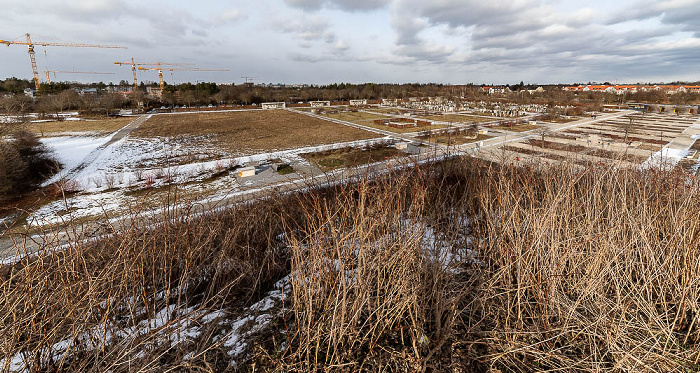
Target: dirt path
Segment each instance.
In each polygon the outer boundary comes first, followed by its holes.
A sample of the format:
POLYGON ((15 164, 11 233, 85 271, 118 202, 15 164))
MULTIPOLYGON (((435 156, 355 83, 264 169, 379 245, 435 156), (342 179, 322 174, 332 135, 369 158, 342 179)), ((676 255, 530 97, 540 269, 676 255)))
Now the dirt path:
POLYGON ((70 179, 76 176, 81 171, 94 162, 105 149, 111 145, 121 140, 126 137, 134 130, 151 117, 150 113, 149 115, 142 115, 125 126, 115 132, 108 141, 96 148, 88 154, 82 162, 70 170, 68 170, 64 176, 65 179, 70 179))
MULTIPOLYGON (((68 180, 73 178, 97 159, 102 153, 106 149, 111 145, 125 138, 134 130, 151 117, 151 115, 142 115, 120 129, 114 132, 108 141, 91 151, 80 164, 67 171, 62 177, 68 180)), ((15 242, 8 237, 3 237, 4 233, 3 230, 0 230, 0 259, 6 257, 15 253, 15 242)), ((47 244, 44 242, 34 242, 31 237, 25 237, 25 239, 21 244, 31 248, 30 251, 36 251, 47 244)))

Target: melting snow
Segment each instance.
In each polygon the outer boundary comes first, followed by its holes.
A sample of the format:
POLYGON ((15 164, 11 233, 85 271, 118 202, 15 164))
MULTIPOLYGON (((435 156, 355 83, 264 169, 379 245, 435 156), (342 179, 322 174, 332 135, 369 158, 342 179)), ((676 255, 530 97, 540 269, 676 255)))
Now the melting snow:
POLYGON ((79 165, 85 158, 88 154, 109 140, 109 136, 104 137, 62 136, 60 137, 49 137, 40 139, 42 143, 53 151, 60 163, 64 165, 64 169, 69 170, 79 165))

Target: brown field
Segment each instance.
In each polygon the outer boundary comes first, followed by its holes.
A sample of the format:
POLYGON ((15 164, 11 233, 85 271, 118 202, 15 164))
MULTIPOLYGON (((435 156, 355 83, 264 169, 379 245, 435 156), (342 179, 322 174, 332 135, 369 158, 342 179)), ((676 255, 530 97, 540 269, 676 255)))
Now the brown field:
POLYGON ((517 124, 519 125, 509 126, 495 126, 491 127, 491 128, 504 130, 516 132, 523 132, 540 128, 542 127, 537 125, 523 124, 517 124))
POLYGON ((125 126, 137 118, 135 117, 122 117, 116 118, 94 120, 66 121, 41 122, 28 124, 27 128, 31 131, 43 136, 53 136, 57 134, 61 134, 81 132, 94 132, 97 134, 102 134, 114 132, 125 126))
POLYGON ((559 117, 557 118, 551 118, 543 120, 542 121, 542 122, 551 123, 568 123, 583 119, 583 118, 576 117, 568 118, 559 117))
POLYGON ((369 120, 380 119, 384 119, 389 117, 384 115, 364 112, 342 112, 340 113, 319 114, 327 117, 339 120, 347 121, 352 122, 360 122, 369 120))
POLYGON ((447 128, 451 127, 447 125, 435 124, 429 126, 421 127, 400 128, 396 128, 390 127, 386 125, 378 125, 371 122, 356 122, 362 125, 368 127, 379 129, 401 134, 412 133, 417 133, 428 130, 440 129, 447 128))
POLYGON ((171 115, 155 115, 132 133, 132 136, 145 138, 154 137, 169 137, 183 139, 191 146, 199 142, 209 146, 213 145, 221 149, 238 153, 256 151, 264 151, 290 149, 300 147, 356 140, 378 137, 378 135, 369 132, 296 113, 280 110, 271 110, 267 111, 244 111, 238 112, 171 115))
POLYGON ((435 136, 435 135, 428 138, 424 138, 424 140, 432 143, 436 142, 440 144, 451 145, 459 145, 468 143, 472 143, 492 138, 492 136, 480 134, 475 138, 463 135, 463 134, 443 134, 435 136))
POLYGON ((364 164, 381 161, 387 159, 406 155, 405 153, 392 147, 381 146, 383 147, 373 147, 368 149, 352 148, 348 148, 331 151, 303 154, 302 155, 305 159, 318 165, 322 170, 327 171, 343 167, 352 167, 364 164))
POLYGON ((370 111, 379 113, 400 115, 409 111, 408 109, 394 108, 372 108, 370 111))

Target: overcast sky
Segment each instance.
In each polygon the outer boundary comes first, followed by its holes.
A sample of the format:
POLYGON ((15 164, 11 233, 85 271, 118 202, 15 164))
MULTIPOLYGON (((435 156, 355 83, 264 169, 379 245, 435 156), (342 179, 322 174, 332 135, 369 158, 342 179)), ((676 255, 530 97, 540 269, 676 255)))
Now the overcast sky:
MULTIPOLYGON (((35 41, 66 41, 126 45, 128 50, 36 47, 39 69, 112 72, 116 75, 92 75, 58 74, 57 80, 106 81, 132 80, 130 68, 114 66, 113 61, 127 61, 133 56, 137 61, 191 63, 201 68, 231 69, 227 72, 165 72, 166 82, 207 80, 222 83, 240 83, 242 75, 256 77, 255 81, 269 83, 395 82, 482 83, 489 84, 586 82, 590 81, 628 83, 700 79, 700 0, 371 0, 201 0, 197 1, 163 0, 140 1, 128 0, 0 0, 0 39, 21 40, 23 34, 30 33, 35 41)), ((32 78, 26 46, 0 47, 0 77, 32 78)), ((139 72, 139 80, 158 80, 156 71, 139 72)))

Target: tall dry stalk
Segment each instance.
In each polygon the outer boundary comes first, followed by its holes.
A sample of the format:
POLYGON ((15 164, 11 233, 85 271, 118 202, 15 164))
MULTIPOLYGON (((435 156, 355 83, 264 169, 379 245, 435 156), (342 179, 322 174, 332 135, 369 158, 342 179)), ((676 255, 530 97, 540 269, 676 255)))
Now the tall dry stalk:
POLYGON ((473 213, 477 249, 484 264, 479 296, 464 316, 473 332, 469 342, 480 355, 473 357, 489 366, 520 371, 560 370, 573 371, 646 371, 653 372, 692 371, 699 369, 700 349, 698 336, 700 319, 700 230, 698 186, 694 180, 678 173, 643 172, 602 167, 585 169, 573 167, 486 168, 475 191, 473 213))

